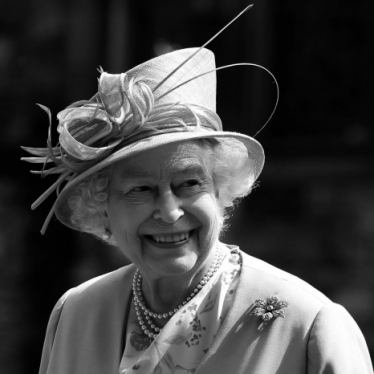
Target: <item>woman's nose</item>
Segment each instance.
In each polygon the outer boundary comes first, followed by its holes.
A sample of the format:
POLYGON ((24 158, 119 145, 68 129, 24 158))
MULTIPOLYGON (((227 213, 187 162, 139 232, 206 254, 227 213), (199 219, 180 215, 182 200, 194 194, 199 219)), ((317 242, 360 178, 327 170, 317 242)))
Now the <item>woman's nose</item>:
POLYGON ((170 190, 163 193, 158 198, 158 202, 154 214, 154 218, 158 220, 162 221, 166 223, 173 223, 177 221, 180 217, 184 215, 184 212, 181 207, 182 203, 180 199, 175 195, 174 195, 173 191, 170 190))

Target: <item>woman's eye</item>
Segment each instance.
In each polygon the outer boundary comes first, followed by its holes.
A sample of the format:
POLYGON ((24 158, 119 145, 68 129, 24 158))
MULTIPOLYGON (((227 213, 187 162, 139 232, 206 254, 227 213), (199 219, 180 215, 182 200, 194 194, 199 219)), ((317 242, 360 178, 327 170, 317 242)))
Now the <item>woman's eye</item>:
POLYGON ((131 193, 136 193, 147 192, 151 189, 147 186, 140 186, 133 188, 128 192, 131 193))
POLYGON ((180 186, 185 187, 192 187, 200 185, 199 181, 197 180, 189 180, 185 182, 180 186))

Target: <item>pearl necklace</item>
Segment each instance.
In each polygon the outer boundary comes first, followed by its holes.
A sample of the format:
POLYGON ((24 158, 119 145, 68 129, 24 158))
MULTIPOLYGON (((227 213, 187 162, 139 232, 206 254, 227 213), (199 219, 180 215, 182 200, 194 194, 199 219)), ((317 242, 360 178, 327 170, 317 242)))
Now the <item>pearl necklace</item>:
POLYGON ((145 305, 144 298, 141 289, 142 277, 138 268, 134 275, 132 287, 133 291, 135 309, 139 324, 144 334, 152 340, 155 339, 162 329, 156 326, 152 318, 161 319, 166 319, 170 318, 182 308, 186 304, 197 295, 200 291, 208 282, 220 267, 226 254, 222 251, 217 251, 213 262, 208 271, 204 276, 190 295, 177 307, 167 313, 159 314, 152 311, 145 305))

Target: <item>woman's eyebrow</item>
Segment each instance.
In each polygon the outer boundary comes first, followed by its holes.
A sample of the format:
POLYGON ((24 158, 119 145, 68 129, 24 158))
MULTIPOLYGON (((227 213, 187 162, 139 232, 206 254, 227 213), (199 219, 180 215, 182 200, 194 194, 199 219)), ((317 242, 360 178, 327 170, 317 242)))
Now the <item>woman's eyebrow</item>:
POLYGON ((127 178, 129 177, 139 179, 143 179, 156 178, 157 176, 157 174, 156 173, 151 171, 139 170, 138 168, 132 167, 131 168, 124 170, 121 174, 122 177, 126 179, 127 178))
POLYGON ((201 175, 205 174, 206 171, 204 167, 200 164, 198 165, 188 165, 182 169, 177 171, 176 173, 187 174, 196 174, 201 175))
POLYGON ((170 174, 173 175, 186 174, 190 174, 205 175, 206 173, 206 169, 203 164, 199 161, 195 160, 183 159, 184 160, 179 160, 171 165, 170 166, 170 174))

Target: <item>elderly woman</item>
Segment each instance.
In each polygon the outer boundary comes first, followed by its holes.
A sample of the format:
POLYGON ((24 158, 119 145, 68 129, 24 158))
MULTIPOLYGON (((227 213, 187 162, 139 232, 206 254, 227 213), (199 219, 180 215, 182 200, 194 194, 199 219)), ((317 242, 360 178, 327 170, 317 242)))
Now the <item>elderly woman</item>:
POLYGON ((101 74, 98 93, 90 100, 76 103, 59 113, 60 147, 44 149, 25 149, 36 155, 28 161, 55 162, 55 167, 43 172, 60 174, 58 181, 35 203, 34 208, 56 187, 60 192, 48 218, 54 213, 62 223, 74 229, 90 233, 120 248, 132 264, 84 283, 66 292, 54 307, 48 327, 39 374, 198 373, 298 374, 307 373, 373 373, 364 337, 348 313, 304 281, 244 253, 237 247, 220 243, 219 236, 225 225, 225 210, 250 192, 263 167, 264 159, 263 149, 257 141, 243 134, 224 132, 215 110, 216 89, 214 55, 206 49, 185 49, 155 58, 121 75, 101 74))

